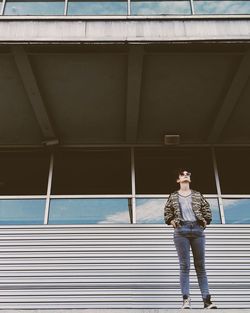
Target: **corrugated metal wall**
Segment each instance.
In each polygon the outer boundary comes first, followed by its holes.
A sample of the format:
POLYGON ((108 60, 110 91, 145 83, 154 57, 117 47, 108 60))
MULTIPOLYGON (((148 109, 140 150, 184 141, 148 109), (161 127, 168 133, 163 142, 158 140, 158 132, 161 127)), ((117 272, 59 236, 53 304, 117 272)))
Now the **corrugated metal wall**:
MULTIPOLYGON (((176 253, 172 238, 173 230, 169 227, 157 225, 119 225, 113 226, 101 225, 72 227, 60 226, 0 227, 0 308, 154 308, 179 308, 181 301, 181 296, 179 288, 179 271, 176 253)), ((211 226, 206 230, 207 242, 207 271, 210 284, 210 290, 214 300, 221 308, 250 308, 250 225, 244 226, 217 225, 211 226)), ((193 307, 202 307, 201 298, 193 268, 191 272, 192 301, 193 307)))

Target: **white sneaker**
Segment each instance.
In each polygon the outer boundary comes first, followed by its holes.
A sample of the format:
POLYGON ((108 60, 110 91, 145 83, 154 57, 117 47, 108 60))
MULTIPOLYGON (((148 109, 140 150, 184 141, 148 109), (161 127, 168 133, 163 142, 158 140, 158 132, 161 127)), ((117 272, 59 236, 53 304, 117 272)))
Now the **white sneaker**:
POLYGON ((185 298, 183 300, 183 304, 181 308, 182 309, 191 309, 191 301, 190 297, 185 298))

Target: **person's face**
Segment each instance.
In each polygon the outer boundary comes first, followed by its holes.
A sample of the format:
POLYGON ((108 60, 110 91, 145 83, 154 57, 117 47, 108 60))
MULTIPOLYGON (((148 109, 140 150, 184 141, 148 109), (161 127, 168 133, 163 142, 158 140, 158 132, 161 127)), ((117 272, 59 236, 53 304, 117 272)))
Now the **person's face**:
POLYGON ((178 178, 177 183, 181 183, 186 182, 190 183, 191 181, 191 173, 185 170, 184 171, 180 173, 178 178))

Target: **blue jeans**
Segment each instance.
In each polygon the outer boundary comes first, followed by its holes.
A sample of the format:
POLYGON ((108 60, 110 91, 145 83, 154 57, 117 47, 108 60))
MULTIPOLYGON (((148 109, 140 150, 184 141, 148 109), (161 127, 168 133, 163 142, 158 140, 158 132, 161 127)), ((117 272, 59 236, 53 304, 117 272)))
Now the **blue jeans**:
POLYGON ((203 299, 209 294, 208 282, 205 267, 205 238, 204 229, 196 222, 185 222, 182 226, 175 228, 174 235, 174 241, 178 256, 179 260, 180 270, 180 281, 181 291, 183 296, 185 295, 189 296, 189 283, 190 261, 190 247, 191 247, 194 260, 194 264, 198 280, 199 286, 203 299))

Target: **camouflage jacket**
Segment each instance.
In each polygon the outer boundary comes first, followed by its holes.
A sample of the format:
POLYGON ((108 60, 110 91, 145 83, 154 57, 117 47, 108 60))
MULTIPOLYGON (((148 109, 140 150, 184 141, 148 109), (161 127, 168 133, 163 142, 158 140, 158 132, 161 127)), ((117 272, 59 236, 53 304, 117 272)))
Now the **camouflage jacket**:
MULTIPOLYGON (((192 190, 192 196, 191 194, 192 200, 192 208, 197 219, 200 225, 204 226, 204 221, 206 221, 209 225, 212 219, 212 214, 209 203, 208 203, 200 192, 192 190)), ((182 215, 181 208, 179 202, 178 191, 171 193, 166 203, 164 210, 164 216, 165 222, 166 224, 170 224, 173 219, 178 226, 180 226, 180 222, 183 220, 182 215)))

